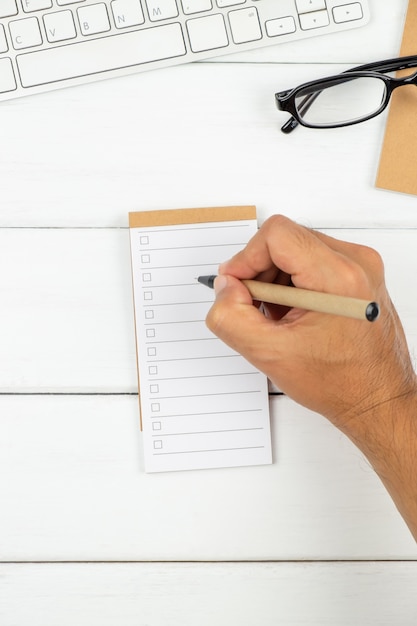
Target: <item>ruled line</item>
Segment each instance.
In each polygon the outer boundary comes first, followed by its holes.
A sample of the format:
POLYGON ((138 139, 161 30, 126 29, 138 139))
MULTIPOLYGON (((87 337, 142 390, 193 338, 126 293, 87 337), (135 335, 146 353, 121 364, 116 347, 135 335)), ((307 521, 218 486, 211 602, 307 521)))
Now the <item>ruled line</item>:
MULTIPOLYGON (((143 308, 152 308, 159 307, 174 306, 191 305, 208 304, 212 304, 214 300, 202 300, 200 301, 194 301, 180 302, 156 303, 143 304, 143 308)), ((195 320, 190 320, 193 321, 195 320)))
MULTIPOLYGON (((168 268, 166 265, 162 266, 146 266, 146 269, 151 270, 149 271, 156 270, 160 270, 173 269, 193 267, 193 268, 204 267, 217 267, 221 263, 221 259, 217 262, 203 263, 193 264, 171 265, 170 264, 168 268)), ((145 250, 141 250, 141 252, 145 252, 145 250)))
POLYGON ((194 337, 196 338, 184 339, 163 340, 155 341, 146 341, 145 344, 148 345, 156 345, 174 343, 183 343, 199 341, 218 341, 218 337, 194 337))
POLYGON ((199 413, 194 412, 188 413, 171 414, 159 415, 150 415, 151 419, 161 420, 175 417, 196 417, 206 415, 220 415, 224 414, 229 415, 233 414, 254 413, 263 411, 261 408, 256 408, 254 409, 244 409, 229 411, 231 410, 223 411, 206 411, 199 413))
POLYGON ((219 230, 217 229, 225 230, 226 228, 230 229, 247 228, 251 225, 248 222, 243 220, 235 224, 224 222, 212 225, 208 225, 209 223, 205 223, 201 226, 198 225, 190 227, 185 227, 171 228, 163 226, 157 226, 153 228, 142 229, 142 227, 136 227, 140 230, 141 234, 154 234, 172 232, 178 233, 179 232, 183 232, 203 230, 205 231, 210 230, 219 230))
POLYGON ((229 429, 225 429, 213 430, 189 432, 158 434, 152 435, 152 437, 157 438, 170 437, 174 437, 190 435, 213 434, 225 433, 242 432, 254 431, 265 430, 260 427, 255 427, 253 428, 229 429))
POLYGON ((200 393, 187 395, 169 396, 164 396, 162 397, 155 394, 155 399, 161 400, 165 400, 187 398, 212 397, 232 395, 256 394, 260 393, 260 390, 255 390, 243 391, 240 390, 236 391, 223 392, 205 393, 200 393))
MULTIPOLYGON (((248 371, 246 372, 231 373, 219 374, 206 374, 194 376, 190 376, 188 375, 180 377, 167 377, 163 378, 159 377, 156 379, 159 381, 170 381, 190 379, 190 380, 194 379, 209 378, 217 378, 215 377, 221 378, 237 376, 249 376, 254 375, 259 376, 261 372, 255 371, 248 371)), ((222 356, 218 358, 223 358, 222 356)), ((239 358, 239 355, 236 356, 239 358)))
POLYGON ((178 250, 186 250, 197 249, 201 250, 210 248, 235 247, 239 246, 241 248, 245 246, 245 242, 236 242, 231 243, 217 243, 200 245, 186 246, 181 245, 181 246, 168 247, 158 248, 152 248, 148 246, 144 247, 139 247, 139 252, 154 252, 178 250))
POLYGON ((156 452, 152 453, 156 456, 171 455, 189 454, 208 453, 230 451, 250 450, 259 449, 264 449, 266 446, 261 445, 259 446, 250 446, 238 447, 224 448, 210 449, 192 450, 180 451, 160 452, 156 452))
POLYGON ((145 326, 159 326, 163 325, 180 324, 200 323, 205 324, 205 319, 192 319, 188 320, 178 320, 159 322, 151 323, 153 322, 148 322, 143 325, 145 326))
POLYGON ((154 284, 151 281, 144 283, 141 285, 142 289, 149 289, 168 288, 189 287, 197 287, 201 288, 200 284, 196 282, 190 283, 182 283, 176 284, 172 283, 159 285, 154 284))
POLYGON ((234 358, 240 355, 234 354, 231 355, 213 356, 189 357, 183 358, 163 359, 155 360, 151 358, 148 358, 148 362, 153 364, 158 363, 170 362, 183 361, 204 360, 209 359, 219 359, 234 358))

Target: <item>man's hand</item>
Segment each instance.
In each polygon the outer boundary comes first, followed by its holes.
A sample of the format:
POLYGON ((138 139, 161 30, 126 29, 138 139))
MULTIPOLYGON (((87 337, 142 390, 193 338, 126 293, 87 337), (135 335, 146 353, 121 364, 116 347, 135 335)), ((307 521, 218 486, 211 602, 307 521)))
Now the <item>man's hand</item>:
POLYGON ((322 414, 344 432, 363 450, 382 478, 417 536, 417 426, 413 415, 417 413, 417 385, 402 326, 385 287, 383 263, 378 253, 371 248, 341 241, 300 226, 280 215, 268 219, 242 252, 221 265, 215 282, 216 300, 207 317, 207 326, 219 337, 267 375, 281 390, 303 405, 322 414), (374 323, 273 305, 254 306, 249 293, 239 279, 250 279, 293 285, 301 288, 377 301, 381 310, 379 318, 374 323), (411 470, 410 462, 413 470, 414 508, 410 518, 409 505, 404 504, 403 473, 411 470), (397 457, 406 454, 411 444, 407 468, 397 457))

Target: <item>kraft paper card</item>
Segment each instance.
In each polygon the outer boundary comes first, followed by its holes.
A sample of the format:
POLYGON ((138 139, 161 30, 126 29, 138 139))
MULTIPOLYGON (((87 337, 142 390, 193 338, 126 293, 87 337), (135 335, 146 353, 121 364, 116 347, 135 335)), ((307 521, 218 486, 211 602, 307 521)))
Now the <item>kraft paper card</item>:
MULTIPOLYGON (((380 158, 379 169, 376 182, 377 187, 410 194, 417 194, 417 126, 415 122, 417 114, 417 90, 415 86, 406 86, 395 91, 392 96, 383 145, 380 158)), ((417 54, 417 0, 410 0, 408 8, 400 54, 402 56, 417 54)), ((405 70, 399 74, 410 74, 413 70, 405 70)))
POLYGON ((205 318, 214 298, 214 291, 197 282, 197 276, 217 273, 218 265, 241 249, 257 230, 255 207, 224 207, 218 208, 139 212, 129 214, 141 421, 143 436, 145 472, 155 472, 267 464, 272 463, 267 378, 213 335, 206 327, 205 318))

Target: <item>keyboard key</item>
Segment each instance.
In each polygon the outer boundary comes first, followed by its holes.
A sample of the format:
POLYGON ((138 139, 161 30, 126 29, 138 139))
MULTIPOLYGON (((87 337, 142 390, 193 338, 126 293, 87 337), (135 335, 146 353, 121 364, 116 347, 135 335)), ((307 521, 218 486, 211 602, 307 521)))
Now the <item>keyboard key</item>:
POLYGON ((48 9, 52 7, 52 0, 22 0, 22 4, 24 12, 28 13, 44 9, 48 9))
POLYGON ((302 29, 305 30, 313 29, 328 26, 330 22, 328 14, 326 10, 321 11, 317 11, 312 13, 300 14, 300 24, 302 29))
POLYGON ((111 4, 116 27, 119 29, 142 24, 145 21, 139 0, 114 0, 111 4))
POLYGON ((5 34, 4 28, 1 24, 0 26, 0 53, 7 52, 8 48, 8 46, 5 34))
POLYGON ((334 21, 337 23, 342 23, 355 20, 362 19, 363 15, 361 3, 357 2, 355 3, 347 4, 342 6, 334 7, 333 12, 334 21))
POLYGON ((262 35, 259 22, 258 15, 256 8, 246 8, 231 11, 229 14, 229 20, 234 43, 238 44, 257 40, 261 39, 262 35))
POLYGON ((26 18, 9 22, 9 26, 13 47, 17 50, 36 46, 42 44, 42 39, 38 21, 36 17, 26 18))
POLYGON ((175 0, 146 0, 149 16, 150 21, 158 21, 166 19, 173 18, 178 16, 178 9, 175 0))
POLYGON ((175 23, 132 32, 128 32, 101 39, 94 39, 66 46, 60 46, 17 56, 17 62, 23 87, 40 85, 72 78, 87 76, 112 70, 139 65, 155 61, 183 56, 186 52, 180 24, 175 23))
POLYGON ((11 60, 7 58, 2 58, 0 61, 0 93, 12 91, 16 89, 16 84, 13 71, 11 60))
POLYGON ((274 37, 295 32, 296 28, 295 21, 293 17, 289 16, 290 17, 286 17, 269 20, 265 23, 267 35, 270 37, 274 37))
POLYGON ((207 51, 228 46, 228 39, 223 16, 220 14, 216 14, 205 17, 191 19, 187 21, 187 28, 189 36, 191 48, 193 52, 207 51))
POLYGON ((217 0, 217 4, 219 8, 222 8, 237 5, 243 4, 247 1, 245 0, 217 0))
POLYGON ((17 14, 17 8, 16 1, 14 0, 0 0, 0 18, 12 16, 17 14))
POLYGON ((44 22, 45 30, 48 41, 52 43, 71 39, 76 37, 76 31, 72 12, 68 10, 61 11, 44 15, 44 22))
POLYGON ((81 32, 84 35, 92 35, 110 30, 110 24, 105 3, 98 3, 100 4, 90 5, 77 9, 81 32))
POLYGON ((211 0, 182 0, 182 5, 184 14, 188 15, 210 10, 212 8, 212 4, 211 0))
POLYGON ((57 4, 60 6, 64 6, 78 3, 86 1, 84 0, 57 0, 57 4))
POLYGON ((297 9, 298 13, 306 13, 326 9, 326 5, 325 0, 296 0, 297 9))

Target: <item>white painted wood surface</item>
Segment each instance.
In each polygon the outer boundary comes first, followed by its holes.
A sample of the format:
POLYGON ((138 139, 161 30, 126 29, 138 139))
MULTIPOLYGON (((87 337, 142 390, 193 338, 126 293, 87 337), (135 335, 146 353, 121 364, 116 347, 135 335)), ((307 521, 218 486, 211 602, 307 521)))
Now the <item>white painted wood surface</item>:
MULTIPOLYGON (((384 114, 362 125, 339 129, 312 130, 300 129, 288 136, 278 130, 288 116, 275 108, 275 91, 346 69, 351 63, 327 64, 240 63, 202 63, 160 70, 117 80, 117 89, 108 81, 18 100, 2 106, 2 149, 0 156, 2 179, 2 201, 0 207, 0 226, 69 227, 126 227, 128 211, 183 207, 257 204, 260 222, 277 210, 315 226, 339 227, 415 225, 415 198, 375 189, 374 184, 383 136, 385 118, 384 114)), ((368 53, 362 60, 376 57, 368 53)))
POLYGON ((267 624, 416 624, 416 545, 383 488, 357 449, 323 419, 283 397, 271 397, 274 461, 271 467, 145 475, 141 463, 127 215, 130 210, 256 203, 261 221, 278 211, 336 236, 376 247, 385 258, 388 286, 401 316, 413 354, 417 348, 417 305, 415 295, 417 198, 378 190, 373 187, 386 117, 347 129, 323 131, 299 130, 287 138, 278 129, 286 117, 274 108, 274 92, 357 64, 398 55, 406 3, 371 1, 374 17, 368 28, 333 36, 75 88, 1 104, 0 171, 0 623, 5 626, 88 624, 267 624))
POLYGON ((274 464, 269 466, 194 472, 167 473, 156 476, 144 473, 140 460, 141 440, 138 427, 137 396, 82 396, 73 394, 68 396, 17 396, 2 398, 2 436, 0 440, 0 495, 3 505, 0 519, 1 561, 53 561, 196 560, 375 559, 416 559, 415 546, 404 524, 372 470, 354 447, 322 418, 301 408, 283 396, 271 400, 274 464))
POLYGON ((253 626, 258 623, 267 626, 349 626, 363 624, 370 626, 415 626, 417 610, 416 588, 417 574, 415 564, 377 563, 224 564, 36 564, 0 566, 0 575, 8 592, 0 601, 0 619, 3 626, 26 624, 33 626, 89 626, 98 624, 102 626, 165 626, 169 624, 212 626, 253 626))
MULTIPOLYGON (((137 386, 129 239, 128 229, 100 228, 83 229, 69 228, 2 228, 0 232, 0 283, 3 305, 0 309, 0 387, 3 392, 48 393, 137 393, 137 386)), ((417 300, 409 293, 415 274, 414 260, 417 234, 415 229, 340 228, 323 230, 336 237, 376 247, 385 260, 388 286, 405 325, 411 348, 417 352, 417 300)))

